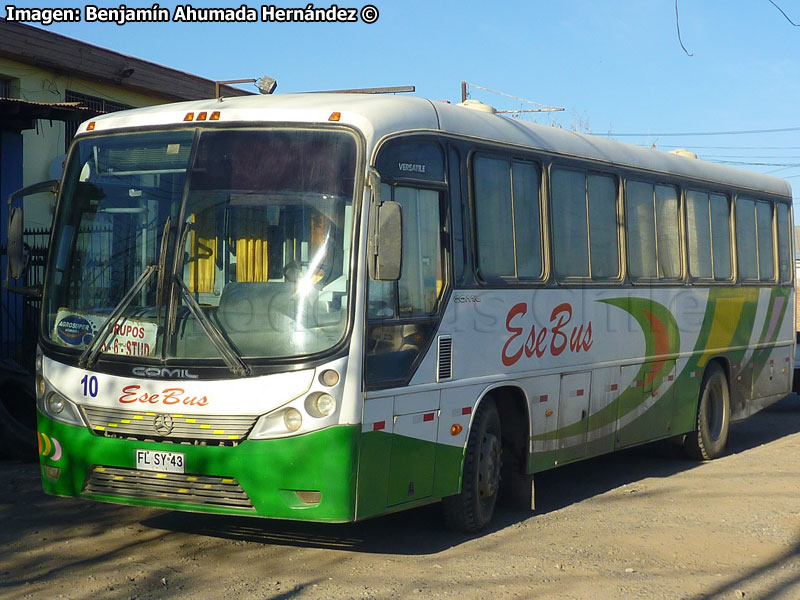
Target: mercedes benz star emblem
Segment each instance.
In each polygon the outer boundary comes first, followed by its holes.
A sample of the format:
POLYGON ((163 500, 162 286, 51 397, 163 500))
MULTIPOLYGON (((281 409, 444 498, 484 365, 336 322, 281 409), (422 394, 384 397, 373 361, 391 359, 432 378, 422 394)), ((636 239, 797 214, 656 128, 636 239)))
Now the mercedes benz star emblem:
POLYGON ((168 435, 173 432, 174 426, 174 422, 172 417, 168 414, 158 414, 154 419, 153 425, 156 432, 164 436, 168 435))

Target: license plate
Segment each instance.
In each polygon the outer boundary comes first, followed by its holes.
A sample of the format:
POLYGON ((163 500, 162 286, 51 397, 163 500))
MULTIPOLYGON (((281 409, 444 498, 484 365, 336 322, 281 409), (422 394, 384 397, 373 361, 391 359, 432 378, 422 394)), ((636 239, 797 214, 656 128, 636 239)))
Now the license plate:
POLYGON ((155 451, 151 450, 136 449, 136 469, 143 470, 176 473, 185 473, 185 453, 155 451))

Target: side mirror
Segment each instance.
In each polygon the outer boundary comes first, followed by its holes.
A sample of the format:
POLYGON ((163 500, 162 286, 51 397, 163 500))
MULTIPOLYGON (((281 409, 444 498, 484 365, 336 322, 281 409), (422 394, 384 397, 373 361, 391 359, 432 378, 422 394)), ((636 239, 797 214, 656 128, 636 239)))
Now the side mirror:
POLYGON ((386 201, 377 208, 377 212, 375 238, 377 242, 374 257, 370 264, 370 277, 377 281, 395 281, 400 278, 402 269, 402 207, 398 202, 386 201))
POLYGON ((10 211, 8 227, 7 250, 7 254, 9 277, 13 279, 19 279, 23 277, 30 264, 30 253, 25 253, 23 238, 23 229, 24 215, 22 207, 13 207, 10 211))
POLYGON ((369 277, 376 281, 396 281, 400 278, 402 267, 402 208, 399 203, 392 201, 381 202, 381 181, 377 170, 370 169, 368 183, 372 190, 370 209, 368 240, 368 265, 369 277))
POLYGON ((20 279, 24 277, 31 263, 31 250, 24 242, 24 212, 22 204, 14 207, 14 202, 28 195, 45 192, 50 192, 55 196, 58 192, 60 182, 56 180, 49 180, 25 187, 11 194, 7 200, 8 207, 7 244, 7 267, 4 287, 10 291, 37 298, 41 298, 41 286, 37 284, 31 287, 27 286, 16 286, 10 284, 10 279, 20 279))

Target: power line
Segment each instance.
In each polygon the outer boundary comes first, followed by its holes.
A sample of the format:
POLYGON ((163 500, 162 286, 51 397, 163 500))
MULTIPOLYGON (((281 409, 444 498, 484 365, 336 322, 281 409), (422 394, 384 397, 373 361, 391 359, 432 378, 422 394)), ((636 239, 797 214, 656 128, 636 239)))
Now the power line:
POLYGON ((797 167, 784 167, 780 168, 771 170, 765 172, 765 174, 772 174, 787 170, 790 169, 795 168, 797 167))
POLYGON ((707 136, 730 135, 760 134, 769 133, 776 133, 800 131, 800 127, 791 127, 789 128, 782 128, 754 130, 722 131, 714 132, 670 132, 622 133, 608 132, 605 137, 678 137, 707 136))
POLYGON ((795 27, 800 27, 800 24, 794 22, 786 13, 786 12, 772 0, 768 0, 786 19, 789 23, 795 27))
MULTIPOLYGON (((800 150, 800 146, 700 146, 692 145, 691 149, 728 150, 800 150)), ((679 145, 667 145, 658 144, 658 148, 682 148, 685 146, 679 145)), ((650 148, 649 143, 641 146, 650 148)))
POLYGON ((747 154, 729 155, 707 154, 702 154, 702 153, 697 156, 705 160, 716 159, 739 159, 762 160, 774 160, 778 159, 787 160, 800 160, 800 157, 796 156, 778 155, 757 155, 747 154))
POLYGON ((680 46, 687 55, 687 56, 692 57, 694 53, 691 53, 687 50, 682 41, 679 22, 678 4, 678 0, 675 0, 675 13, 677 33, 678 38, 680 46))
POLYGON ((716 162, 721 164, 738 165, 761 166, 788 167, 800 167, 800 163, 778 163, 762 162, 742 161, 720 160, 714 160, 710 162, 716 162))

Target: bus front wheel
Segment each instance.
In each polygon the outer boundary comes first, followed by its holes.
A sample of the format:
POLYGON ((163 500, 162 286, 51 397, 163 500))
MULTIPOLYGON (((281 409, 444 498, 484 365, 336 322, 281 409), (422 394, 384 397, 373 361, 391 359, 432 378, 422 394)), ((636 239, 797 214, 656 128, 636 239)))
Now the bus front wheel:
POLYGON ((729 431, 730 421, 730 393, 727 378, 724 371, 718 363, 712 363, 705 371, 699 398, 696 431, 687 434, 685 445, 687 453, 693 458, 700 460, 709 460, 717 458, 724 453, 729 431))
POLYGON ((491 519, 498 495, 502 462, 502 445, 500 417, 495 404, 491 398, 487 398, 478 407, 468 439, 463 468, 461 493, 443 499, 442 505, 446 524, 451 529, 472 533, 477 532, 488 524, 491 519))

